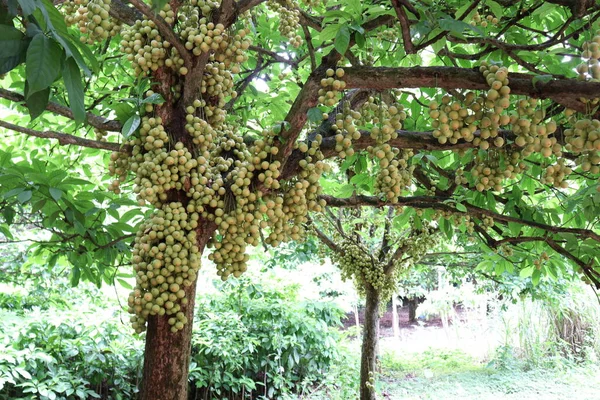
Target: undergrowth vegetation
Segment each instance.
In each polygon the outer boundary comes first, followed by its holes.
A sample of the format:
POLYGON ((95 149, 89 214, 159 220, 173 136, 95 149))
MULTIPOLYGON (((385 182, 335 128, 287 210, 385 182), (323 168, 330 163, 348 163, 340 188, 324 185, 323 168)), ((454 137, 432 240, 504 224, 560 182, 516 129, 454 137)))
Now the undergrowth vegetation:
POLYGON ((190 392, 199 398, 223 398, 232 399, 264 396, 268 398, 281 398, 286 395, 308 391, 313 385, 325 379, 332 365, 339 361, 340 354, 337 343, 341 335, 336 328, 344 312, 331 303, 299 300, 298 286, 283 286, 278 288, 252 283, 247 278, 218 284, 220 290, 217 294, 200 298, 196 315, 195 333, 192 339, 192 362, 190 378, 197 390, 190 392))
MULTIPOLYGON (((280 283, 251 284, 247 278, 223 283, 216 283, 218 291, 200 297, 192 340, 192 357, 189 380, 192 398, 211 399, 281 398, 310 391, 321 382, 327 382, 331 367, 339 364, 344 356, 338 345, 342 335, 338 329, 343 312, 332 303, 299 300, 297 287, 280 283)), ((143 343, 128 333, 125 325, 116 317, 103 315, 101 307, 93 307, 81 296, 74 296, 56 306, 28 301, 36 297, 25 290, 3 295, 2 326, 0 333, 0 400, 29 399, 135 399, 140 382, 143 359, 143 343), (78 311, 85 306, 87 312, 78 311)), ((95 296, 102 297, 97 290, 95 296)))
MULTIPOLYGON (((415 333, 402 339, 388 338, 383 341, 379 361, 378 393, 384 398, 400 399, 518 398, 523 399, 560 398, 594 399, 595 394, 586 382, 600 381, 600 314, 597 300, 591 291, 576 284, 534 296, 494 297, 492 292, 477 293, 472 285, 444 288, 452 297, 429 291, 428 312, 431 316, 444 312, 450 322, 441 328, 412 327, 415 333), (485 337, 490 346, 487 352, 478 354, 468 351, 470 337, 485 337), (449 339, 444 345, 418 335, 436 330, 439 337, 449 339), (414 340, 437 346, 417 351, 414 340), (454 307, 459 304, 462 311, 460 318, 454 307)), ((193 334, 189 382, 190 399, 222 400, 279 399, 344 400, 355 399, 359 384, 359 337, 353 336, 354 330, 343 331, 340 323, 345 314, 335 303, 322 301, 310 283, 278 278, 273 274, 258 280, 250 276, 223 282, 215 280, 209 290, 198 295, 193 334)), ((67 279, 43 274, 33 262, 18 268, 4 264, 6 273, 0 283, 0 400, 136 399, 141 382, 143 359, 142 337, 131 335, 121 315, 105 311, 117 308, 111 288, 103 291, 84 283, 73 289, 67 279), (26 274, 28 282, 8 278, 26 274)))

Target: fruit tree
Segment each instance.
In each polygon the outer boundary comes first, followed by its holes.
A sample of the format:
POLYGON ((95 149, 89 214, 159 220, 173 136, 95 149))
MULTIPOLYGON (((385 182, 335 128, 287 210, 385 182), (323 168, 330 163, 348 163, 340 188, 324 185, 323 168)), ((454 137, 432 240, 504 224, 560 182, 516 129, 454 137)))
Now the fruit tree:
MULTIPOLYGON (((242 274, 247 268, 249 246, 301 240, 312 231, 309 215, 335 208, 399 206, 389 229, 402 229, 410 220, 419 231, 431 225, 449 237, 455 230, 478 241, 488 254, 478 267, 498 274, 506 270, 538 281, 564 275, 578 276, 600 287, 599 215, 600 125, 598 118, 600 62, 599 4, 589 0, 515 1, 359 0, 151 0, 0 0, 0 90, 3 145, 0 154, 2 222, 0 228, 6 240, 14 240, 15 224, 34 226, 49 234, 30 243, 38 255, 71 263, 73 279, 110 280, 129 255, 136 282, 127 302, 133 329, 147 335, 141 399, 185 399, 196 276, 205 252, 223 279, 242 274)), ((375 398, 375 390, 366 390, 361 398, 375 398)))

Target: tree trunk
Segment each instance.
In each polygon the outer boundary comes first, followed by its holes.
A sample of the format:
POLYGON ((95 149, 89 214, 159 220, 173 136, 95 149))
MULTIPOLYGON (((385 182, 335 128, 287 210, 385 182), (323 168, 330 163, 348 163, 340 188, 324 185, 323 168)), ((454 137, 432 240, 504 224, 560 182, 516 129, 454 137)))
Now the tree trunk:
POLYGON ((416 312, 418 304, 418 299, 417 297, 413 297, 408 300, 408 319, 409 323, 412 323, 416 321, 416 312))
POLYGON ((376 400, 375 379, 377 360, 379 321, 380 295, 377 290, 370 286, 366 288, 366 301, 365 314, 363 326, 363 333, 361 363, 360 388, 360 400, 376 400))
MULTIPOLYGON (((191 350, 191 343, 196 287, 196 282, 185 289, 188 302, 187 306, 182 306, 182 310, 189 321, 183 329, 175 333, 171 332, 171 327, 168 323, 169 316, 149 316, 146 337, 143 377, 139 400, 187 400, 188 384, 188 378, 191 350)), ((198 246, 201 254, 214 231, 214 223, 206 222, 198 229, 198 246)))

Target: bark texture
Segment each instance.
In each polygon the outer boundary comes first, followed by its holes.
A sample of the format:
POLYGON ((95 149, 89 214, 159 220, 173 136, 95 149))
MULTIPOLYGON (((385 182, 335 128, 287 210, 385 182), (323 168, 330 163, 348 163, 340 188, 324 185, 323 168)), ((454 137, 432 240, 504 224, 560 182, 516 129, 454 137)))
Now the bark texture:
POLYGON ((374 385, 374 380, 377 364, 378 348, 379 318, 380 295, 376 289, 369 285, 366 289, 366 301, 365 316, 363 328, 361 363, 360 376, 360 400, 376 400, 376 393, 374 385))
MULTIPOLYGON (((143 377, 139 400, 187 400, 188 386, 188 378, 191 350, 191 341, 196 288, 196 282, 184 290, 189 303, 181 308, 189 321, 182 330, 175 333, 171 332, 171 327, 168 323, 169 316, 149 316, 146 337, 143 377)), ((204 222, 198 229, 198 247, 202 253, 215 228, 214 223, 204 222)))
POLYGON ((168 316, 149 316, 146 337, 144 367, 144 375, 139 400, 160 400, 164 399, 187 400, 187 382, 191 350, 191 340, 195 290, 195 284, 185 289, 189 304, 185 307, 184 312, 189 321, 182 330, 175 333, 171 333, 171 327, 168 323, 168 316))

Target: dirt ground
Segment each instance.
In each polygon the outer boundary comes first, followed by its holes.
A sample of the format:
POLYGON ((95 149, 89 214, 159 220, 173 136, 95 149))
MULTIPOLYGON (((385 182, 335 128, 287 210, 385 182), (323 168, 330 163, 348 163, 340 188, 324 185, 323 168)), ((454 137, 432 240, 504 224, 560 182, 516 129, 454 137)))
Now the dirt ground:
MULTIPOLYGON (((501 344, 502 337, 498 335, 497 331, 483 315, 476 315, 467 312, 460 307, 455 307, 454 314, 449 321, 448 328, 444 330, 442 320, 438 317, 427 320, 418 320, 412 323, 408 321, 408 307, 399 307, 399 337, 393 337, 391 305, 380 319, 380 345, 384 348, 388 347, 394 351, 404 353, 419 353, 431 348, 459 349, 470 355, 479 359, 487 359, 496 347, 501 344)), ((355 318, 354 313, 348 313, 343 321, 344 329, 351 331, 355 326, 355 318)), ((362 326, 364 319, 364 310, 359 310, 359 319, 362 326)))
MULTIPOLYGON (((443 327, 441 319, 439 317, 431 318, 428 320, 418 320, 414 322, 409 322, 408 313, 409 315, 408 306, 398 307, 399 325, 401 330, 407 330, 411 331, 417 328, 441 328, 443 327)), ((393 337, 393 325, 392 308, 390 305, 383 316, 380 317, 380 337, 393 337)), ((347 313, 346 317, 342 321, 344 328, 347 329, 355 326, 355 317, 354 313, 347 313)), ((463 320, 462 315, 463 313, 461 308, 457 307, 455 310, 456 315, 462 322, 463 320)), ((359 311, 359 321, 362 326, 364 320, 364 308, 359 311)), ((452 322, 453 321, 449 321, 451 326, 452 322)))

